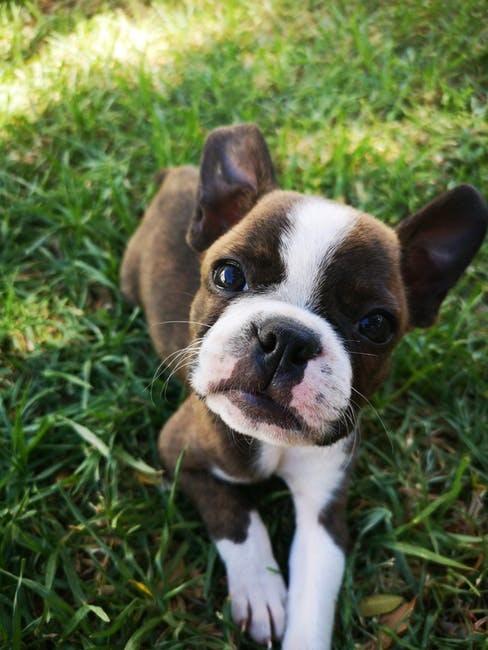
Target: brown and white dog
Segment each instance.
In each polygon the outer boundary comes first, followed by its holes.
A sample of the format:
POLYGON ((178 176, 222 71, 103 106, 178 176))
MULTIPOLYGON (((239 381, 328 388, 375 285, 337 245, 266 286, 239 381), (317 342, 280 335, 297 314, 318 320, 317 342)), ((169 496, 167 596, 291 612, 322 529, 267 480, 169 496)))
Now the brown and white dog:
POLYGON ((188 381, 192 393, 161 430, 159 448, 164 466, 171 474, 182 451, 186 450, 178 481, 198 508, 225 564, 234 621, 247 627, 254 640, 270 645, 272 638, 282 639, 285 650, 322 650, 330 647, 336 601, 344 568, 345 527, 343 513, 358 410, 387 375, 390 356, 395 345, 410 328, 431 326, 447 291, 454 285, 479 248, 487 229, 488 207, 475 189, 464 184, 446 193, 392 229, 367 214, 330 200, 277 189, 272 162, 262 134, 253 124, 215 129, 206 140, 200 170, 184 166, 166 171, 161 188, 129 244, 122 265, 121 282, 124 295, 144 308, 154 345, 163 359, 175 359, 181 378, 188 381), (287 588, 275 560, 267 532, 243 485, 264 480, 275 473, 289 485, 296 511, 296 531, 290 554, 290 580, 287 588))

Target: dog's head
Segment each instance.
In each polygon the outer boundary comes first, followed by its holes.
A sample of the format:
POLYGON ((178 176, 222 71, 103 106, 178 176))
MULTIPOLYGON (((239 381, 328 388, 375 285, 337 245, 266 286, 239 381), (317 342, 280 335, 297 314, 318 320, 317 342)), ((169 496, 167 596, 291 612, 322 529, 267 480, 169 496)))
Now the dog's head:
POLYGON ((351 207, 320 198, 277 190, 271 158, 261 133, 253 124, 217 129, 207 139, 202 159, 196 212, 188 233, 189 244, 202 254, 200 286, 191 309, 192 333, 199 350, 191 375, 191 385, 207 406, 235 431, 274 443, 287 445, 328 444, 351 430, 351 421, 361 405, 385 378, 392 349, 408 328, 431 326, 444 298, 476 253, 487 230, 488 208, 479 194, 470 186, 462 185, 444 194, 416 214, 401 221, 395 230, 351 207))

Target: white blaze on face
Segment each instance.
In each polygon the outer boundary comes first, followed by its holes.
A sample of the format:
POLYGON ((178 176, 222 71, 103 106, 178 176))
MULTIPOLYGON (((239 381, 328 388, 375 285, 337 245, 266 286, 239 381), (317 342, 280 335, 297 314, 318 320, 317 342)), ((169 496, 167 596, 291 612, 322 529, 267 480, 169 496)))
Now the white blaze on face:
POLYGON ((314 295, 320 285, 321 278, 334 253, 346 237, 357 220, 358 214, 353 208, 316 197, 310 197, 298 202, 293 208, 288 216, 292 227, 284 232, 280 244, 281 253, 285 266, 285 281, 277 288, 276 295, 284 301, 302 307, 309 307, 313 305, 314 295))
MULTIPOLYGON (((250 330, 251 323, 260 324, 271 318, 291 319, 314 332, 320 340, 322 351, 319 356, 308 362, 302 380, 292 388, 290 407, 298 414, 308 426, 319 434, 325 433, 329 425, 338 419, 349 404, 351 390, 352 370, 349 357, 339 337, 329 322, 311 311, 322 279, 327 275, 327 265, 334 253, 347 236, 359 216, 352 208, 317 198, 306 198, 296 203, 287 216, 289 222, 278 243, 285 271, 283 282, 257 294, 247 293, 232 302, 204 337, 197 364, 191 378, 193 389, 206 399, 206 403, 228 426, 241 433, 275 443, 292 444, 290 437, 299 436, 300 432, 284 432, 279 426, 268 423, 258 423, 247 416, 224 394, 212 393, 211 386, 231 376, 237 362, 248 354, 248 343, 242 333, 250 330)), ((302 444, 317 442, 298 438, 302 444)))

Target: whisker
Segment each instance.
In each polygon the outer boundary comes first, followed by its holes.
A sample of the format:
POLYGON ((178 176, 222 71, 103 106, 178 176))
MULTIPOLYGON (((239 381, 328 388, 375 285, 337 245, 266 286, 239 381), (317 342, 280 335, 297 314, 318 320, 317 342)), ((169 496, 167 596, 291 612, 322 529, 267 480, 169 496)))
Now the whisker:
MULTIPOLYGON (((158 366, 154 374, 150 384, 144 390, 150 389, 150 396, 152 402, 153 400, 153 387, 155 382, 165 371, 169 371, 172 365, 174 364, 178 365, 179 361, 188 353, 193 352, 197 352, 203 337, 198 337, 187 346, 175 351, 166 357, 158 366), (170 358, 171 362, 167 363, 170 358)), ((174 374, 173 372, 170 377, 174 374)))
POLYGON ((171 353, 164 358, 158 366, 157 371, 156 369, 152 382, 160 376, 159 372, 165 365, 169 368, 177 357, 182 354, 187 350, 191 348, 196 343, 202 340, 203 337, 199 337, 192 342, 187 346, 179 349, 171 353), (167 362, 173 357, 173 360, 169 363, 167 362))
POLYGON ((190 360, 193 360, 198 355, 199 349, 193 349, 191 350, 187 350, 177 358, 174 359, 171 365, 167 367, 167 371, 171 374, 165 381, 167 383, 171 377, 173 375, 177 372, 180 366, 190 360))
POLYGON ((186 353, 200 348, 199 347, 201 339, 195 341, 191 344, 186 347, 179 350, 174 353, 165 359, 163 363, 165 364, 168 369, 182 356, 186 353), (169 359, 170 357, 173 357, 170 362, 169 359))
POLYGON ((180 324, 193 324, 200 325, 211 329, 212 325, 192 320, 167 320, 169 321, 155 322, 150 323, 153 325, 180 324))
POLYGON ((357 418, 353 416, 352 417, 354 421, 354 425, 352 431, 353 439, 352 446, 349 452, 348 458, 346 463, 344 466, 345 470, 351 464, 356 454, 357 449, 359 444, 360 434, 357 418))
POLYGON ((201 345, 200 344, 202 339, 198 339, 191 344, 182 350, 183 354, 178 357, 176 362, 168 377, 165 381, 163 386, 162 393, 164 389, 163 399, 166 399, 167 391, 170 381, 176 373, 186 367, 192 367, 199 354, 201 345))
POLYGON ((393 451, 393 446, 391 434, 385 424, 381 416, 376 408, 366 396, 365 396, 358 390, 351 386, 352 390, 356 393, 363 399, 364 399, 368 406, 371 408, 378 419, 385 432, 390 443, 391 448, 393 451))
POLYGON ((193 363, 193 359, 180 364, 171 374, 165 382, 163 388, 161 389, 160 396, 161 399, 166 400, 167 398, 167 391, 169 387, 169 384, 174 375, 180 370, 186 367, 191 367, 193 363))
POLYGON ((170 369, 173 364, 191 348, 191 345, 176 351, 169 355, 160 363, 153 376, 152 383, 163 374, 164 370, 170 369))

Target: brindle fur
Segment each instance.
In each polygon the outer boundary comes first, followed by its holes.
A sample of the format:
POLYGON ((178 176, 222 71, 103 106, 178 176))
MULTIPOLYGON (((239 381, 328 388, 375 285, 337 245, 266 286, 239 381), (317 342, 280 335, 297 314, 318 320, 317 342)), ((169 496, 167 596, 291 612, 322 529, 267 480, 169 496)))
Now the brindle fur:
MULTIPOLYGON (((189 224, 195 211, 198 180, 198 168, 190 166, 169 169, 164 175, 159 190, 147 210, 141 223, 129 242, 123 260, 121 270, 121 288, 128 301, 141 306, 144 310, 153 344, 162 359, 188 345, 190 338, 188 323, 191 303, 199 284, 199 263, 197 254, 190 248, 185 239, 189 224)), ((180 372, 179 377, 184 378, 184 374, 180 372)))

